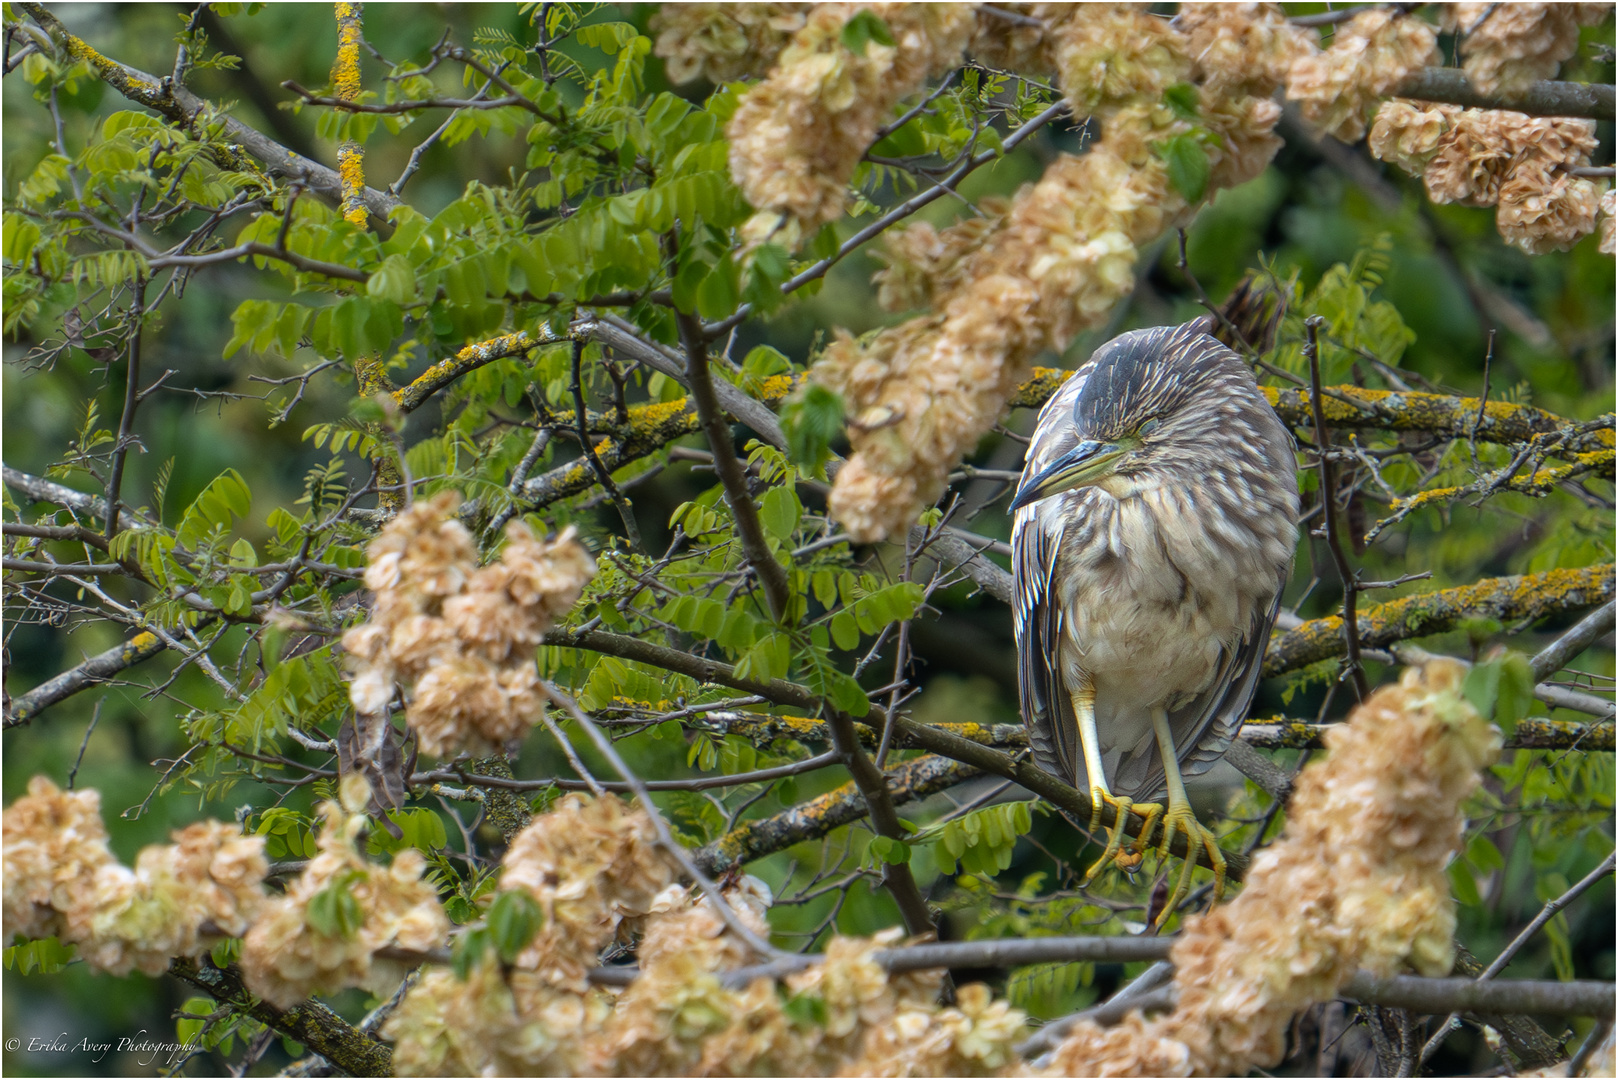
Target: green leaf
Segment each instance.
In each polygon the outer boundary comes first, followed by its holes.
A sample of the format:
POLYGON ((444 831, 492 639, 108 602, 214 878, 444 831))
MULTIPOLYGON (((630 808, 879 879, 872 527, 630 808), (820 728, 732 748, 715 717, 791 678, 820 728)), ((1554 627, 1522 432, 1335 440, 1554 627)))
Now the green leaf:
POLYGON ((825 1027, 829 1013, 824 997, 808 992, 803 992, 786 997, 782 1004, 782 1013, 798 1027, 825 1027))
POLYGON ((367 282, 367 291, 370 296, 403 306, 415 301, 416 283, 414 269, 409 260, 402 254, 388 256, 371 275, 367 282))
POLYGON ((788 450, 791 460, 806 472, 821 477, 824 464, 831 457, 830 444, 841 434, 844 424, 844 403, 835 392, 811 380, 786 402, 780 413, 782 427, 788 441, 788 450))
POLYGON ((1534 681, 1531 663, 1525 655, 1513 651, 1493 660, 1475 664, 1463 682, 1463 694, 1482 716, 1497 723, 1508 737, 1519 720, 1526 716, 1533 702, 1534 681))
POLYGON ((325 887, 310 898, 305 910, 305 920, 310 927, 329 938, 350 939, 356 934, 363 923, 363 912, 349 888, 351 872, 335 878, 325 887))
POLYGON ((860 631, 852 611, 846 608, 837 612, 831 619, 830 626, 832 640, 838 649, 849 651, 857 648, 860 640, 860 631))
POLYGON ((842 44, 856 55, 864 56, 869 43, 873 41, 880 45, 891 47, 896 43, 885 21, 867 9, 857 13, 845 24, 841 33, 842 44))
POLYGON ((768 489, 759 501, 760 520, 770 534, 784 542, 792 535, 802 514, 802 507, 793 489, 785 485, 768 489))
POLYGON ((704 278, 696 293, 696 306, 698 314, 707 319, 720 319, 728 316, 734 312, 739 302, 737 271, 734 263, 727 255, 704 278))
POLYGON ((177 1041, 181 1047, 193 1045, 207 1023, 206 1018, 212 1015, 216 1010, 215 1002, 209 997, 193 997, 186 1000, 178 1010, 179 1014, 176 1024, 177 1041))
POLYGON ((1478 906, 1483 902, 1472 874, 1464 859, 1455 859, 1449 864, 1447 871, 1452 887, 1453 894, 1458 902, 1464 906, 1478 906))
POLYGON ((1211 173, 1211 168, 1206 152, 1199 141, 1191 134, 1177 136, 1160 145, 1156 150, 1165 162, 1170 182, 1179 193, 1190 203, 1198 203, 1206 193, 1211 173))
POLYGON ((476 927, 462 932, 456 937, 452 950, 452 967, 458 979, 465 982, 472 969, 487 951, 492 942, 490 930, 486 927, 476 927))
POLYGON ((1196 87, 1189 83, 1178 83, 1164 91, 1164 100, 1176 117, 1183 120, 1194 121, 1198 118, 1199 93, 1196 87))
POLYGON ((492 940, 502 961, 508 964, 514 963, 518 955, 531 941, 543 924, 543 915, 537 902, 525 887, 502 890, 489 909, 488 924, 492 940))
POLYGON ((883 836, 876 836, 870 843, 870 849, 875 856, 883 862, 892 865, 908 864, 911 857, 911 848, 904 840, 883 836))

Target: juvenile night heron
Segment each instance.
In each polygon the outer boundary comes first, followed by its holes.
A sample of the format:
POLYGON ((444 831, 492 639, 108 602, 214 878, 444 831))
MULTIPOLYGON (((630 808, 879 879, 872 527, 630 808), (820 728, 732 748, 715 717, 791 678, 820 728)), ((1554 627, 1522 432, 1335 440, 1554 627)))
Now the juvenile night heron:
POLYGON ((1207 771, 1226 752, 1254 695, 1265 648, 1290 568, 1297 535, 1298 500, 1292 439, 1239 356, 1211 335, 1215 320, 1206 316, 1185 325, 1128 332, 1103 345, 1063 386, 1041 411, 1013 508, 1014 604, 1022 710, 1037 765, 1091 795, 1093 830, 1104 803, 1117 810, 1106 848, 1085 879, 1119 858, 1129 814, 1144 820, 1124 864, 1136 864, 1159 827, 1163 854, 1176 832, 1188 840, 1187 860, 1158 922, 1185 896, 1199 849, 1206 852, 1222 892, 1225 866, 1213 833, 1198 821, 1187 799, 1182 778, 1207 771))

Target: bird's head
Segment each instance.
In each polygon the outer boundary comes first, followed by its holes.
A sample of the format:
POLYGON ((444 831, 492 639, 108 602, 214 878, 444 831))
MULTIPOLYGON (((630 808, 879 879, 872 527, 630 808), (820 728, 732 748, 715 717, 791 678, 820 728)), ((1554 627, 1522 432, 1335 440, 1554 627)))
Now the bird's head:
POLYGON ((1225 414, 1235 382, 1252 380, 1236 356, 1213 338, 1184 326, 1126 333, 1102 346, 1076 377, 1070 407, 1054 408, 1040 420, 1029 459, 1041 466, 1026 473, 1010 509, 1014 511, 1062 492, 1106 482, 1113 477, 1132 477, 1156 468, 1178 471, 1194 467, 1212 439, 1235 437, 1246 425, 1225 414), (1040 452, 1048 445, 1055 456, 1040 452), (1227 419, 1238 421, 1220 430, 1227 419))

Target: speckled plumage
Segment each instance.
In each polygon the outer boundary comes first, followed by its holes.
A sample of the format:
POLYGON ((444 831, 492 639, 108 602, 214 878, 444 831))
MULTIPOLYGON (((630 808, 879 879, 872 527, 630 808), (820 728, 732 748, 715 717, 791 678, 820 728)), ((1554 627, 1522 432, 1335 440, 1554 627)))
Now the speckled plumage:
POLYGON ((1023 714, 1039 766, 1084 790, 1088 785, 1070 694, 1085 674, 1094 680, 1096 719, 1104 770, 1115 794, 1140 801, 1163 794, 1165 773, 1154 739, 1151 709, 1165 707, 1183 775, 1203 773, 1226 752, 1254 695, 1264 649, 1290 569, 1297 532, 1298 502, 1292 441, 1239 356, 1209 335, 1207 317, 1181 326, 1128 332, 1101 347, 1043 408, 1025 465, 1025 483, 1083 440, 1109 441, 1135 433, 1147 418, 1159 423, 1099 482, 1034 502, 1016 512, 1013 536, 1015 615, 1023 714))

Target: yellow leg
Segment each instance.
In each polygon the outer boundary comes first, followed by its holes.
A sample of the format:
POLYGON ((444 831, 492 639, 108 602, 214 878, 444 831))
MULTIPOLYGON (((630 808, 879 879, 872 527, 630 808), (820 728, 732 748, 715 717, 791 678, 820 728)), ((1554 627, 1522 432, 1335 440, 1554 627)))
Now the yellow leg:
MULTIPOLYGON (((1166 713, 1163 709, 1154 709, 1153 724, 1164 768, 1168 797, 1168 808, 1162 819, 1160 855, 1167 855, 1173 836, 1183 832, 1187 842, 1187 852, 1179 878, 1154 924, 1159 929, 1189 890, 1199 847, 1206 853, 1213 870, 1216 902, 1223 895, 1226 865, 1214 834, 1198 821, 1187 798, 1178 764, 1178 759, 1166 713)), ((1148 833, 1143 829, 1141 843, 1145 844, 1148 833)), ((1148 821, 1148 827, 1156 822, 1148 821)))
POLYGON ((1087 775, 1092 808, 1088 831, 1094 833, 1099 822, 1103 805, 1111 805, 1115 812, 1115 820, 1109 832, 1107 845, 1102 855, 1086 872, 1084 883, 1088 884, 1109 863, 1117 862, 1131 871, 1141 862, 1139 852, 1122 853, 1122 843, 1126 835, 1124 828, 1128 815, 1132 812, 1146 816, 1146 810, 1162 810, 1151 804, 1136 805, 1128 798, 1113 796, 1108 785, 1102 762, 1095 715, 1095 693, 1093 684, 1086 676, 1079 689, 1072 692, 1071 699, 1074 709, 1081 750, 1087 775))

